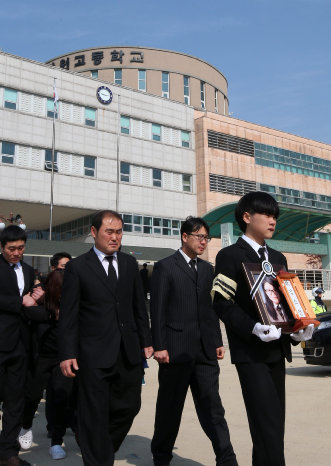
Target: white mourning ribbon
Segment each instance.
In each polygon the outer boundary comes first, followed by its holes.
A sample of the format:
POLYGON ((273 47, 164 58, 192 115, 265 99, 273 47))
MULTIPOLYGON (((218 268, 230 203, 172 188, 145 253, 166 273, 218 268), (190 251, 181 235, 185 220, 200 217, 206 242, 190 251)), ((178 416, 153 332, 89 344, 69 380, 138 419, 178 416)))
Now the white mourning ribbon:
POLYGON ((263 281, 266 276, 270 276, 274 278, 275 279, 276 278, 276 274, 274 273, 272 264, 266 260, 265 259, 262 263, 262 270, 255 283, 251 289, 250 294, 253 300, 256 293, 260 285, 263 281))

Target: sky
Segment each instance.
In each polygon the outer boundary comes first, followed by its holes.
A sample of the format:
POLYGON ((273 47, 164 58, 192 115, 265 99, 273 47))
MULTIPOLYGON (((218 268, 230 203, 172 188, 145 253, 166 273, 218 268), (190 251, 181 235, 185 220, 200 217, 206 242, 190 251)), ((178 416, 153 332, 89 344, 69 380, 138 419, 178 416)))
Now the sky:
POLYGON ((229 111, 233 117, 331 144, 331 0, 139 0, 47 0, 2 0, 0 11, 0 48, 5 52, 43 62, 62 54, 86 48, 113 45, 145 46, 179 51, 201 58, 218 68, 228 80, 229 111))

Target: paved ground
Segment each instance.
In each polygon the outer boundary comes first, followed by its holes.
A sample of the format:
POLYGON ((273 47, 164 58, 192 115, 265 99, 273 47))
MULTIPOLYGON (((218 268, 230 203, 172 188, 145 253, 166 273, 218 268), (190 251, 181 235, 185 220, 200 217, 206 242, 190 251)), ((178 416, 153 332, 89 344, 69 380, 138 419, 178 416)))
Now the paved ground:
MULTIPOLYGON (((293 363, 287 365, 287 404, 286 449, 287 466, 329 466, 331 462, 330 456, 331 448, 331 392, 330 388, 331 376, 331 367, 307 366, 302 356, 301 348, 296 347, 293 352, 293 363)), ((116 458, 115 465, 152 466, 150 450, 150 440, 152 435, 157 387, 157 364, 153 359, 146 373, 146 384, 143 388, 142 401, 142 408, 135 420, 131 430, 116 458)), ((249 466, 251 462, 251 444, 246 416, 236 372, 229 359, 228 352, 225 361, 221 363, 220 391, 226 411, 232 440, 240 466, 249 466)), ((190 394, 186 402, 180 431, 174 453, 173 466, 211 466, 215 464, 211 446, 201 429, 198 422, 190 394)), ((47 466, 55 463, 48 455, 49 441, 45 435, 44 403, 42 403, 34 424, 34 433, 35 443, 30 451, 21 454, 35 466, 47 466)), ((81 457, 73 436, 70 431, 65 438, 65 446, 68 454, 66 459, 60 462, 61 466, 74 466, 82 465, 81 457)))

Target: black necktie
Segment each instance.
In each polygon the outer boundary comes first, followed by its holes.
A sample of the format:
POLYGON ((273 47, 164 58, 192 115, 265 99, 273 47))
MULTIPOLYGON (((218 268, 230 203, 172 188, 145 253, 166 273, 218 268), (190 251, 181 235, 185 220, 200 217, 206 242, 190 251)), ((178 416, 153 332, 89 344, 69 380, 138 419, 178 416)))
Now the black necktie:
POLYGON ((283 319, 285 318, 284 314, 282 310, 281 305, 277 305, 277 309, 283 319))
POLYGON ((259 247, 258 253, 260 257, 261 262, 265 261, 266 260, 265 251, 265 247, 261 247, 260 249, 259 247))
POLYGON ((112 255, 108 256, 105 256, 105 259, 109 262, 108 271, 108 278, 110 282, 111 282, 113 286, 116 286, 117 282, 117 276, 113 263, 114 256, 112 255))
POLYGON ((194 278, 197 279, 197 272, 196 265, 196 261, 191 259, 189 262, 189 266, 190 266, 194 274, 194 278))

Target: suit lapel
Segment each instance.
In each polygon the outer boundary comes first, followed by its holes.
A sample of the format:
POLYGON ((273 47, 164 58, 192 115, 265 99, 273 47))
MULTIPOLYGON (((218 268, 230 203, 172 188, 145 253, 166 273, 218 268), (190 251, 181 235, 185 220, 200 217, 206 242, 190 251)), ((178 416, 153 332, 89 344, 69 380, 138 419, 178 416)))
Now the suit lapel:
POLYGON ((30 291, 30 277, 29 270, 25 263, 23 262, 21 262, 24 279, 24 285, 23 296, 30 291))
POLYGON ((127 275, 127 261, 124 254, 120 252, 117 253, 118 271, 118 283, 117 285, 118 289, 121 289, 121 286, 124 282, 127 275))
POLYGON ((86 257, 86 260, 88 265, 91 269, 98 277, 103 284, 104 284, 108 291, 115 295, 115 289, 112 289, 108 280, 108 277, 99 259, 92 248, 89 252, 86 257))
POLYGON ((188 264, 182 255, 178 250, 174 255, 174 258, 177 266, 183 270, 194 283, 196 283, 196 280, 193 272, 188 264))
POLYGON ((260 261, 260 259, 255 251, 245 240, 240 237, 241 238, 238 238, 237 244, 244 249, 249 260, 250 261, 254 263, 259 263, 260 261))

